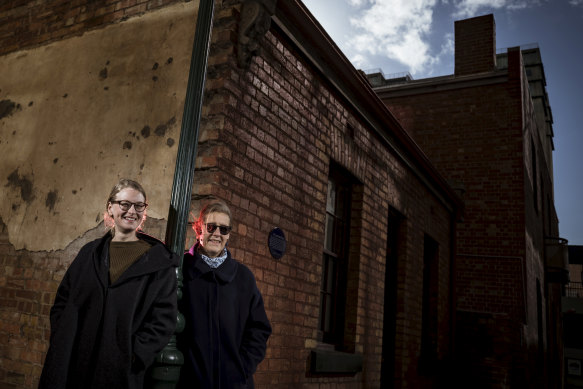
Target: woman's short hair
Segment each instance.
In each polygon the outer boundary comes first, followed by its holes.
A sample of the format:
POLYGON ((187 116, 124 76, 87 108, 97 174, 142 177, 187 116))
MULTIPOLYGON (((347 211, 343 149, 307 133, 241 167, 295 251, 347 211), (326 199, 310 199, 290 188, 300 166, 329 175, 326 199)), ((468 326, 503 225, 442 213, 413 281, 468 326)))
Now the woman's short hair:
POLYGON ((145 201, 147 201, 147 197, 145 191, 141 185, 137 182, 133 180, 122 178, 112 189, 108 198, 106 202, 106 210, 110 202, 114 201, 117 194, 124 189, 131 188, 140 192, 143 196, 145 201))
MULTIPOLYGON (((113 236, 115 233, 114 226, 115 228, 115 223, 113 219, 108 212, 108 207, 111 201, 115 201, 117 194, 124 189, 129 188, 136 190, 142 194, 145 202, 147 199, 146 193, 142 186, 136 181, 124 178, 122 178, 112 189, 108 198, 106 202, 104 216, 104 224, 106 228, 110 231, 113 236)), ((141 230, 144 223, 146 219, 146 213, 148 212, 144 211, 138 230, 141 230)))
POLYGON ((221 213, 226 214, 229 218, 229 222, 232 226, 232 215, 230 209, 226 203, 221 200, 214 200, 211 202, 206 204, 200 211, 198 219, 193 223, 193 228, 198 238, 202 233, 202 226, 207 216, 212 213, 221 213))

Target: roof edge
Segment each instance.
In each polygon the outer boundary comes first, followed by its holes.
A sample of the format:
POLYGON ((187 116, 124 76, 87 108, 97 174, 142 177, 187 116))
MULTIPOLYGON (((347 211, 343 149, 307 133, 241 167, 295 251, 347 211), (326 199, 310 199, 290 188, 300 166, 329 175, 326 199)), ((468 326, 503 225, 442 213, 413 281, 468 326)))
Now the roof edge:
POLYGON ((334 87, 352 106, 361 116, 364 121, 368 123, 395 153, 414 173, 442 202, 449 209, 459 215, 463 207, 463 202, 451 186, 431 162, 423 151, 409 135, 374 91, 363 73, 357 70, 350 62, 320 24, 300 0, 277 1, 277 8, 272 19, 276 26, 293 42, 296 47, 304 56, 334 87))

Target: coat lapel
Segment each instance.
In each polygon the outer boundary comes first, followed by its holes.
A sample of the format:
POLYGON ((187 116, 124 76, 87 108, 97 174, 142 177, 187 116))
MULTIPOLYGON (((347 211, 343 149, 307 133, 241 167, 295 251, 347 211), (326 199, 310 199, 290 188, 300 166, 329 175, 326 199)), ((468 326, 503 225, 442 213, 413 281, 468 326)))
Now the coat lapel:
POLYGON ((202 277, 211 272, 214 272, 215 277, 222 283, 229 283, 234 280, 237 270, 238 264, 231 256, 230 252, 227 249, 227 258, 218 268, 214 269, 207 265, 198 253, 197 250, 198 243, 197 245, 192 246, 185 256, 184 267, 183 271, 185 279, 194 279, 202 277))
POLYGON ((108 233, 102 237, 95 251, 92 253, 93 257, 93 261, 97 277, 99 281, 103 288, 107 288, 109 285, 109 243, 111 239, 111 235, 108 233))

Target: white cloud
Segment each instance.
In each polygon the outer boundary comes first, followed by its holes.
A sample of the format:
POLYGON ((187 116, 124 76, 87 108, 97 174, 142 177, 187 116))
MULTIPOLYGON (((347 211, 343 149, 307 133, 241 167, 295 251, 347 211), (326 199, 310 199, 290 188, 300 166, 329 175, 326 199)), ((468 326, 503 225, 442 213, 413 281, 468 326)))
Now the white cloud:
POLYGON ((570 5, 575 6, 583 6, 583 0, 570 0, 569 3, 570 5))
POLYGON ((442 45, 440 53, 437 57, 441 57, 445 55, 453 55, 455 51, 455 41, 454 34, 448 32, 445 36, 445 41, 442 45))
MULTIPOLYGON (((518 10, 523 9, 540 4, 541 0, 454 0, 453 3, 457 11, 453 14, 455 18, 464 18, 476 16, 480 12, 485 9, 489 10, 498 9, 518 10)), ((571 1, 582 2, 583 0, 569 0, 571 1)))
MULTIPOLYGON (((427 37, 431 30, 433 14, 433 8, 438 0, 369 0, 366 7, 350 20, 351 25, 356 29, 357 33, 349 40, 348 44, 351 49, 361 54, 382 55, 407 65, 412 73, 420 71, 435 60, 429 54, 430 47, 427 41, 427 37)), ((354 3, 358 2, 361 6, 364 1, 354 0, 348 0, 354 3)))
POLYGON ((357 54, 350 58, 351 63, 357 68, 362 68, 366 66, 367 66, 368 63, 366 59, 363 55, 359 54, 357 54))
MULTIPOLYGON (((352 34, 343 40, 341 45, 345 48, 355 67, 366 69, 378 66, 379 57, 402 63, 413 75, 421 73, 432 73, 431 68, 453 55, 453 36, 449 34, 439 38, 430 39, 435 21, 434 11, 439 7, 440 14, 447 8, 451 14, 453 20, 458 20, 497 10, 516 10, 539 5, 547 0, 344 0, 351 8, 350 26, 344 26, 345 35, 352 34), (440 47, 431 45, 440 44, 436 42, 442 42, 440 47)), ((573 5, 583 5, 583 0, 568 0, 573 5)))
POLYGON ((494 9, 498 9, 503 7, 512 1, 506 0, 462 0, 460 1, 454 1, 456 12, 454 13, 454 17, 459 18, 465 18, 475 16, 477 15, 478 11, 484 8, 494 9))
POLYGON ((347 2, 351 5, 355 7, 359 7, 368 1, 369 0, 347 0, 347 2))

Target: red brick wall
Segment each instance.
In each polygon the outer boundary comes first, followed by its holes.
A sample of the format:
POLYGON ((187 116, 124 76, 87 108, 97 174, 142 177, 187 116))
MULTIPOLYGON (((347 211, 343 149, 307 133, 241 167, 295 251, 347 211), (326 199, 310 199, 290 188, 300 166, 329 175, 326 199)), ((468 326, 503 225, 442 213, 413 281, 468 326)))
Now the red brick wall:
POLYGON ((463 183, 465 208, 463 221, 458 224, 456 245, 460 257, 457 261, 459 289, 458 300, 460 309, 511 313, 514 317, 524 317, 524 312, 520 313, 525 300, 518 280, 523 278, 522 271, 523 266, 518 259, 525 256, 525 235, 524 156, 521 117, 522 102, 514 98, 512 93, 516 86, 509 83, 498 83, 492 85, 453 89, 435 93, 413 94, 403 97, 392 97, 383 94, 383 99, 442 173, 453 183, 463 183), (498 300, 500 292, 507 298, 505 302, 498 300), (488 307, 483 300, 488 300, 497 307, 488 307), (490 289, 496 289, 497 296, 492 296, 490 289), (496 260, 506 264, 493 265, 496 260))
MULTIPOLYGON (((536 380, 535 367, 525 365, 536 358, 537 332, 536 280, 544 281, 544 248, 543 237, 545 219, 549 220, 547 230, 556 230, 554 209, 545 208, 551 217, 543 217, 541 196, 547 198, 552 192, 549 173, 545 166, 541 147, 537 144, 538 155, 532 156, 530 139, 537 131, 519 50, 515 49, 508 52, 508 76, 501 78, 493 73, 483 78, 475 77, 456 87, 454 80, 447 87, 435 88, 429 91, 411 87, 382 92, 383 100, 447 179, 455 185, 464 184, 464 219, 457 224, 456 291, 459 322, 456 337, 462 346, 471 341, 464 337, 465 325, 470 332, 484 314, 493 327, 500 326, 500 331, 491 328, 485 332, 493 347, 515 353, 509 360, 500 360, 497 353, 491 350, 489 360, 477 358, 473 361, 481 365, 484 378, 498 369, 505 369, 508 376, 499 382, 502 388, 506 379, 511 379, 536 380), (535 207, 531 158, 537 159, 539 192, 535 207), (512 370, 510 366, 517 363, 522 364, 518 371, 512 370)), ((468 68, 468 74, 482 72, 486 69, 477 65, 473 72, 468 68)), ((462 352, 456 356, 462 360, 471 354, 462 352)), ((560 320, 554 314, 551 320, 560 320)))
POLYGON ((383 94, 383 100, 433 162, 450 182, 463 184, 465 191, 463 197, 465 204, 464 221, 458 225, 458 251, 462 253, 503 256, 524 254, 524 195, 524 168, 520 101, 514 101, 508 91, 513 87, 505 83, 499 83, 494 85, 450 90, 436 93, 412 93, 401 98, 383 94))
POLYGON ((455 22, 455 75, 457 76, 494 71, 496 64, 496 56, 495 23, 493 15, 491 14, 458 21, 455 22))
POLYGON ((456 342, 456 355, 460 355, 456 367, 458 383, 479 382, 479 387, 488 388, 530 388, 535 387, 526 384, 523 379, 525 372, 524 362, 521 358, 520 344, 514 340, 521 337, 521 326, 506 315, 482 312, 461 312, 457 314, 457 336, 464 341, 456 342))
MULTIPOLYGON (((384 284, 388 208, 392 206, 405 216, 398 280, 398 315, 396 339, 396 380, 402 388, 431 387, 432 377, 420 377, 417 369, 421 334, 421 294, 424 235, 428 234, 439 244, 438 355, 442 360, 450 354, 451 215, 420 180, 354 112, 351 107, 335 90, 296 50, 279 31, 273 28, 262 41, 263 54, 253 59, 249 69, 236 67, 235 44, 239 7, 217 4, 209 64, 194 186, 192 211, 196 214, 202 201, 212 195, 226 200, 232 206, 234 228, 229 246, 235 257, 250 267, 256 276, 274 332, 268 343, 267 356, 255 376, 257 388, 289 387, 297 385, 313 388, 378 386, 380 379, 384 284), (318 317, 328 171, 331 160, 339 163, 360 182, 356 211, 360 227, 351 239, 357 273, 351 286, 350 340, 356 352, 364 356, 364 370, 354 376, 314 376, 307 373, 309 351, 318 346, 318 317), (282 228, 287 236, 287 252, 281 260, 271 259, 267 246, 267 234, 275 226, 282 228)), ((0 297, 3 303, 0 313, 0 387, 36 388, 49 335, 48 313, 57 286, 66 268, 82 244, 103 231, 91 231, 62 252, 46 253, 17 252, 8 244, 5 230, 1 230, 0 297)), ((117 2, 99 9, 105 19, 59 33, 62 28, 55 28, 53 37, 30 37, 25 40, 3 38, 10 51, 79 33, 98 24, 121 20, 115 9, 123 4, 153 8, 165 4, 157 2, 135 3, 117 2)), ((50 18, 60 9, 57 4, 47 3, 44 13, 28 7, 26 15, 50 18)), ((88 2, 78 7, 87 11, 97 3, 88 2)), ((10 23, 17 19, 13 12, 10 23)))
POLYGON ((181 2, 181 0, 106 0, 18 0, 16 1, 3 1, 0 5, 0 55, 53 41, 64 39, 75 35, 79 35, 91 29, 122 21, 128 18, 174 3, 181 2))
POLYGON ((229 43, 229 12, 221 11, 215 26, 226 26, 214 32, 218 37, 211 50, 208 84, 210 88, 204 137, 210 138, 200 143, 199 154, 208 157, 208 165, 201 162, 194 181, 205 181, 212 171, 216 179, 208 190, 194 196, 203 196, 213 193, 232 204, 235 229, 230 246, 234 256, 250 266, 256 275, 274 331, 268 345, 267 357, 254 378, 258 387, 284 387, 301 384, 313 387, 379 385, 380 363, 388 206, 393 206, 405 215, 407 232, 400 275, 399 320, 397 324, 397 380, 404 387, 419 387, 423 382, 417 371, 421 326, 421 294, 424 233, 431 235, 440 244, 439 275, 439 356, 444 357, 449 351, 450 215, 412 174, 353 113, 350 107, 277 30, 272 29, 263 40, 263 55, 254 58, 248 71, 237 68, 229 43), (348 308, 357 315, 353 335, 355 351, 364 355, 364 371, 354 377, 310 376, 306 368, 309 351, 317 345, 319 299, 328 168, 331 160, 343 165, 362 185, 361 230, 351 241, 352 249, 359 252, 357 294, 351 296, 357 305, 348 308), (269 257, 265 243, 269 230, 275 226, 282 227, 288 240, 288 251, 280 261, 269 257), (351 135, 347 123, 355 130, 351 135), (210 155, 221 155, 212 161, 210 155))

